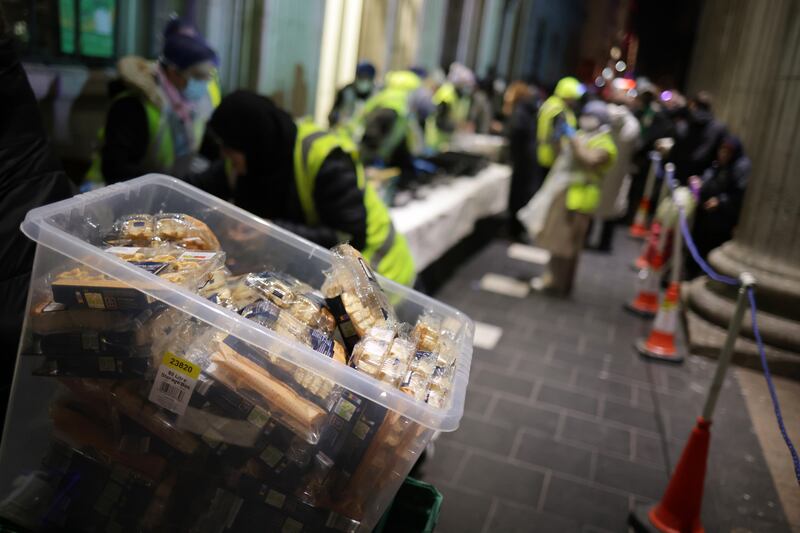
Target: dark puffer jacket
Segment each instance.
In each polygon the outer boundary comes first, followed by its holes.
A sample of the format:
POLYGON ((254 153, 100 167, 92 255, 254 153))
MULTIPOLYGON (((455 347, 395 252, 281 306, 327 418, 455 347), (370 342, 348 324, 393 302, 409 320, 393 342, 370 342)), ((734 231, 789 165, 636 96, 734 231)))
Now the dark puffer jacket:
POLYGON ((4 102, 0 124, 0 303, 0 359, 0 396, 2 416, 5 416, 5 405, 12 376, 24 314, 36 244, 21 233, 19 227, 29 209, 70 197, 73 192, 72 185, 56 158, 40 117, 36 100, 22 67, 15 53, 12 40, 4 34, 0 17, 0 101, 4 102))

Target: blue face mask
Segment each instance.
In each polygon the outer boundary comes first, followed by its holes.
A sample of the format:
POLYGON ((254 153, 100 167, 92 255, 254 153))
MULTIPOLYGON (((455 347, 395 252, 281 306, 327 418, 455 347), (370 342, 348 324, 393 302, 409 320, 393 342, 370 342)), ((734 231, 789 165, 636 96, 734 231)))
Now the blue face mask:
POLYGON ((204 80, 193 78, 189 78, 188 82, 182 93, 185 99, 189 101, 196 101, 200 100, 207 95, 208 90, 208 80, 204 80))
POLYGON ((373 85, 373 81, 366 79, 356 79, 355 84, 356 91, 361 94, 365 94, 371 92, 373 85))

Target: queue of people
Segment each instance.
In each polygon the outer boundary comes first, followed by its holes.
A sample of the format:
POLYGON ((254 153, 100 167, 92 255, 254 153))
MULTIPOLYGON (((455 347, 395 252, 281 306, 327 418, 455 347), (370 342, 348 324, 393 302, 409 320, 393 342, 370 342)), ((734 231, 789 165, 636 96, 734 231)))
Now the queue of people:
POLYGON ((513 240, 534 242, 550 251, 551 261, 547 273, 531 282, 534 289, 569 294, 580 251, 585 247, 610 252, 615 225, 636 201, 649 166, 648 152, 656 149, 677 166, 676 176, 684 185, 693 179, 702 200, 694 228, 703 254, 730 237, 738 215, 749 168, 742 146, 713 115, 710 95, 701 92, 687 101, 677 91, 660 93, 650 81, 640 80, 636 94, 613 82, 602 94, 588 94, 584 85, 573 76, 560 79, 550 94, 531 84, 516 80, 507 89, 492 75, 479 81, 469 68, 454 62, 446 75, 416 67, 388 72, 381 79, 371 63, 359 62, 353 82, 339 89, 329 117, 329 131, 305 121, 296 121, 267 98, 239 90, 221 99, 216 70, 218 56, 191 24, 176 18, 165 27, 162 53, 155 63, 131 56, 118 61, 119 80, 112 86, 111 104, 86 181, 90 187, 154 172, 173 174, 327 247, 347 239, 373 260, 376 270, 402 284, 414 283, 413 261, 402 238, 393 229, 387 208, 365 180, 364 165, 397 167, 404 176, 414 176, 417 156, 445 149, 456 131, 505 133, 512 170, 509 198, 508 234, 513 240), (502 109, 496 105, 498 87, 505 89, 502 109))
MULTIPOLYGON (((638 201, 649 166, 649 151, 659 150, 664 160, 676 164, 676 180, 683 185, 692 184, 697 193, 699 206, 693 224, 693 236, 703 257, 730 238, 737 223, 751 165, 739 140, 727 133, 725 126, 713 116, 711 95, 703 91, 687 100, 676 91, 659 92, 649 80, 640 80, 637 91, 623 89, 624 85, 613 83, 601 94, 588 94, 578 80, 567 76, 557 83, 552 94, 536 109, 534 95, 539 89, 523 82, 512 82, 507 93, 507 132, 513 169, 509 213, 511 239, 533 242, 550 252, 550 261, 543 275, 531 280, 532 289, 564 295, 569 294, 581 249, 588 248, 606 252, 611 251, 614 228, 638 201), (524 126, 536 115, 535 142, 530 142, 531 129, 524 126)), ((701 273, 693 262, 687 262, 687 275, 690 279, 701 273)))

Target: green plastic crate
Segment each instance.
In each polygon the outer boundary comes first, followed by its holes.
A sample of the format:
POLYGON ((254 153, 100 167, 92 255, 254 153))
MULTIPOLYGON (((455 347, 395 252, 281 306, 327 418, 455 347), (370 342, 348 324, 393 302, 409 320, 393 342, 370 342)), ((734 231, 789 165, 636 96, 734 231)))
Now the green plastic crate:
POLYGON ((438 520, 443 497, 441 493, 431 484, 407 477, 391 504, 372 533, 429 533, 434 531, 438 520))

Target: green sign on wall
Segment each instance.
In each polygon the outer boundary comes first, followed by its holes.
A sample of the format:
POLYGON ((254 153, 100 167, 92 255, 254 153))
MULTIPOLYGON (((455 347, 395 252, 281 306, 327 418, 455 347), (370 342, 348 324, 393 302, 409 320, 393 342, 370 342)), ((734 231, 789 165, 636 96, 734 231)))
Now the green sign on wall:
MULTIPOLYGON (((114 48, 114 14, 116 6, 116 0, 78 0, 80 55, 101 58, 109 58, 113 56, 114 48)), ((76 27, 75 12, 75 0, 59 0, 60 49, 63 54, 75 54, 75 31, 76 27)))

